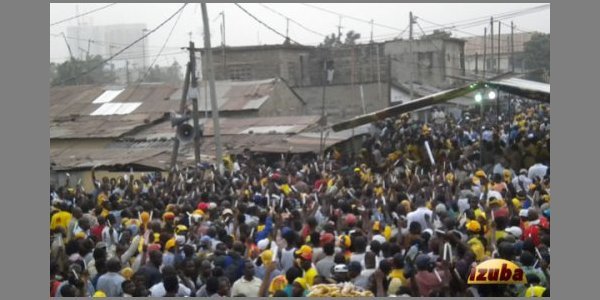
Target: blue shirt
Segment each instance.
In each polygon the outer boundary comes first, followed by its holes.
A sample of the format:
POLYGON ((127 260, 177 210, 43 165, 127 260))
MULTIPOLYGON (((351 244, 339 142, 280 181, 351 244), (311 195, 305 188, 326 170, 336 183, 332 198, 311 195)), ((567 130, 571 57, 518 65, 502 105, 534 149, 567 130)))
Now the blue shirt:
POLYGON ((265 228, 261 231, 256 234, 255 242, 257 243, 261 240, 267 238, 271 232, 273 224, 271 216, 268 216, 266 219, 265 228))
POLYGON ((99 277, 97 284, 97 290, 103 291, 107 297, 120 297, 123 293, 121 285, 123 281, 125 281, 124 277, 117 273, 109 272, 99 277))

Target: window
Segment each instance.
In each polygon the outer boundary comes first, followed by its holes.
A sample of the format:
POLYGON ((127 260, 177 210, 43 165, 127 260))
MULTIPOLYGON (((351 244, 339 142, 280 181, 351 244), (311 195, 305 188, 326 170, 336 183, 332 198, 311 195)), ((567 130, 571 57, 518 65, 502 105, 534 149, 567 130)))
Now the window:
POLYGON ((287 80, 294 85, 296 85, 298 84, 298 80, 297 76, 296 63, 292 62, 288 62, 288 76, 287 80))
POLYGON ((232 66, 228 66, 228 76, 230 80, 248 80, 252 79, 252 74, 250 66, 246 65, 237 65, 232 66))

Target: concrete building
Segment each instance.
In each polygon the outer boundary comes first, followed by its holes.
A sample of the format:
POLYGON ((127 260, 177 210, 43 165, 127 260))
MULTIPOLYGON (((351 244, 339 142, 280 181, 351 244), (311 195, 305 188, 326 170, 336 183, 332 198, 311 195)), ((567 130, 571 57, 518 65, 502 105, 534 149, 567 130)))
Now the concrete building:
MULTIPOLYGON (((309 54, 314 47, 293 45, 266 45, 262 46, 251 46, 216 48, 212 50, 215 75, 215 80, 227 80, 242 81, 267 79, 277 77, 283 78, 292 86, 300 86, 308 83, 307 71, 309 54)), ((202 77, 207 79, 205 55, 202 55, 202 77)))
MULTIPOLYGON (((499 39, 495 31, 494 38, 494 56, 491 55, 491 44, 490 35, 488 34, 485 44, 487 48, 486 53, 486 67, 485 65, 486 74, 498 74, 512 70, 511 55, 511 33, 501 34, 499 39), (498 49, 500 49, 500 61, 498 64, 498 49), (500 40, 500 48, 497 47, 500 40)), ((484 36, 473 37, 465 38, 465 68, 469 73, 482 75, 484 67, 484 61, 483 57, 484 49, 484 36)), ((520 73, 529 71, 525 68, 524 51, 524 44, 531 39, 533 33, 525 32, 527 33, 514 33, 513 41, 514 43, 514 68, 515 72, 520 73)))
POLYGON ((456 76, 465 76, 464 55, 464 41, 460 39, 450 38, 443 39, 428 39, 414 40, 412 46, 413 58, 410 57, 410 46, 408 41, 394 41, 386 43, 385 48, 385 55, 390 57, 391 61, 391 77, 394 82, 399 83, 409 83, 411 78, 411 70, 412 68, 413 81, 422 84, 426 84, 437 88, 444 89, 452 87, 463 81, 457 79, 456 76))
MULTIPOLYGON (((351 45, 329 48, 293 45, 276 45, 212 48, 216 80, 225 78, 235 81, 261 80, 279 76, 306 102, 306 113, 320 115, 324 102, 328 123, 336 122, 362 114, 385 108, 392 104, 390 83, 408 83, 410 79, 410 62, 408 40, 398 40, 387 42, 351 45), (334 73, 332 79, 323 91, 323 84, 325 80, 324 63, 329 60, 333 62, 334 73)), ((462 82, 454 76, 464 76, 464 40, 448 38, 446 39, 433 39, 415 40, 413 46, 415 65, 413 73, 415 82, 444 89, 462 82)), ((202 73, 206 74, 206 64, 202 60, 202 73)))

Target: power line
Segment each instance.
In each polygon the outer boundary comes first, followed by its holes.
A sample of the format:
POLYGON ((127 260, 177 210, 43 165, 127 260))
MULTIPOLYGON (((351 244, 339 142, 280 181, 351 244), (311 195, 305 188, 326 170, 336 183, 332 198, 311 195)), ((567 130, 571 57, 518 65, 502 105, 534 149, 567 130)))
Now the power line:
POLYGON ((172 27, 159 52, 155 57, 153 61, 143 75, 134 88, 130 95, 133 95, 134 93, 145 79, 146 79, 152 68, 160 56, 165 47, 171 37, 174 30, 177 25, 180 18, 183 13, 183 8, 179 13, 179 14, 172 27))
MULTIPOLYGON (((110 46, 125 46, 129 44, 125 43, 111 42, 100 40, 91 39, 79 38, 70 36, 66 36, 66 38, 72 40, 89 42, 93 44, 103 45, 110 46)), ((62 34, 50 33, 51 36, 59 38, 62 38, 62 34)), ((147 48, 159 48, 162 46, 154 45, 148 45, 147 48)), ((179 49, 179 47, 168 47, 166 48, 173 49, 179 49)))
POLYGON ((114 5, 119 3, 113 3, 106 5, 87 12, 59 21, 50 24, 50 26, 52 26, 57 25, 71 20, 76 19, 83 16, 96 12, 114 5))
POLYGON ((272 8, 269 7, 261 3, 259 3, 259 5, 286 19, 287 19, 293 23, 297 24, 300 27, 304 29, 309 32, 313 33, 322 37, 326 37, 327 35, 321 33, 306 27, 302 24, 298 22, 293 19, 286 16, 272 8))
POLYGON ((384 28, 386 28, 398 31, 402 31, 403 30, 398 28, 376 23, 371 23, 371 21, 370 20, 366 20, 351 16, 342 14, 337 12, 336 12, 323 8, 310 4, 305 3, 301 3, 302 5, 310 7, 332 14, 337 15, 337 16, 350 19, 369 24, 371 24, 384 28))
POLYGON ((512 18, 517 16, 529 14, 549 8, 549 5, 543 5, 525 9, 511 12, 488 16, 487 18, 479 18, 475 21, 459 25, 451 25, 457 22, 453 23, 444 25, 429 21, 422 18, 421 19, 426 22, 433 25, 438 26, 438 28, 429 27, 425 31, 440 30, 447 30, 454 31, 463 33, 472 36, 478 36, 476 35, 456 28, 470 28, 476 26, 487 24, 489 21, 489 17, 494 17, 494 20, 504 20, 512 18))
POLYGON ((156 31, 173 18, 181 11, 182 11, 188 3, 184 3, 177 11, 156 27, 145 34, 124 48, 120 50, 115 54, 108 58, 104 60, 90 69, 84 72, 72 77, 62 81, 56 85, 61 85, 78 77, 86 75, 90 73, 94 70, 108 62, 121 53, 125 51, 137 43, 156 31))
POLYGON ((270 30, 283 37, 286 39, 288 39, 289 38, 289 40, 299 45, 301 45, 301 44, 297 42, 288 37, 287 37, 271 27, 253 15, 245 9, 240 5, 237 3, 233 3, 251 17, 261 24, 266 27, 270 30))
MULTIPOLYGON (((132 60, 139 59, 143 58, 142 54, 139 53, 134 55, 128 56, 119 56, 112 59, 114 61, 132 60)), ((187 51, 181 50, 174 52, 162 53, 161 55, 162 57, 171 56, 182 55, 187 53, 187 51)), ((63 56, 59 57, 52 57, 49 59, 53 60, 64 59, 68 59, 71 57, 67 56, 63 56)), ((147 54, 148 57, 148 55, 152 56, 152 54, 147 54)))
MULTIPOLYGON (((479 25, 488 24, 490 17, 494 17, 495 20, 503 19, 524 14, 528 14, 534 12, 538 10, 543 10, 549 8, 549 4, 523 9, 505 12, 497 14, 489 15, 481 17, 472 18, 449 23, 442 25, 437 24, 436 26, 443 26, 442 30, 443 29, 450 28, 466 28, 479 25)), ((425 27, 425 30, 428 31, 434 27, 425 27)))

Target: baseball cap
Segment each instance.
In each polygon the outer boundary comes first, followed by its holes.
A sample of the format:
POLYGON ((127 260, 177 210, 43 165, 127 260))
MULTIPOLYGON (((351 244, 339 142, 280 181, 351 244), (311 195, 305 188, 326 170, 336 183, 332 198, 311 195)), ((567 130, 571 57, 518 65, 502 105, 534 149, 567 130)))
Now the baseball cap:
POLYGON ((505 231, 509 233, 515 237, 516 238, 520 238, 522 234, 522 229, 520 227, 516 226, 512 226, 505 229, 505 231))
POLYGON ((327 244, 333 242, 335 239, 334 235, 326 232, 322 234, 320 238, 320 242, 323 244, 327 244))
POLYGON ((266 250, 269 245, 269 240, 267 239, 263 239, 261 240, 257 243, 257 247, 261 250, 266 250))
POLYGON ((348 266, 344 264, 338 264, 334 266, 333 271, 335 273, 346 273, 350 270, 348 270, 348 266))
POLYGON ((302 247, 294 253, 297 255, 298 255, 304 259, 308 260, 312 260, 312 257, 313 251, 311 247, 307 245, 302 245, 302 247))

